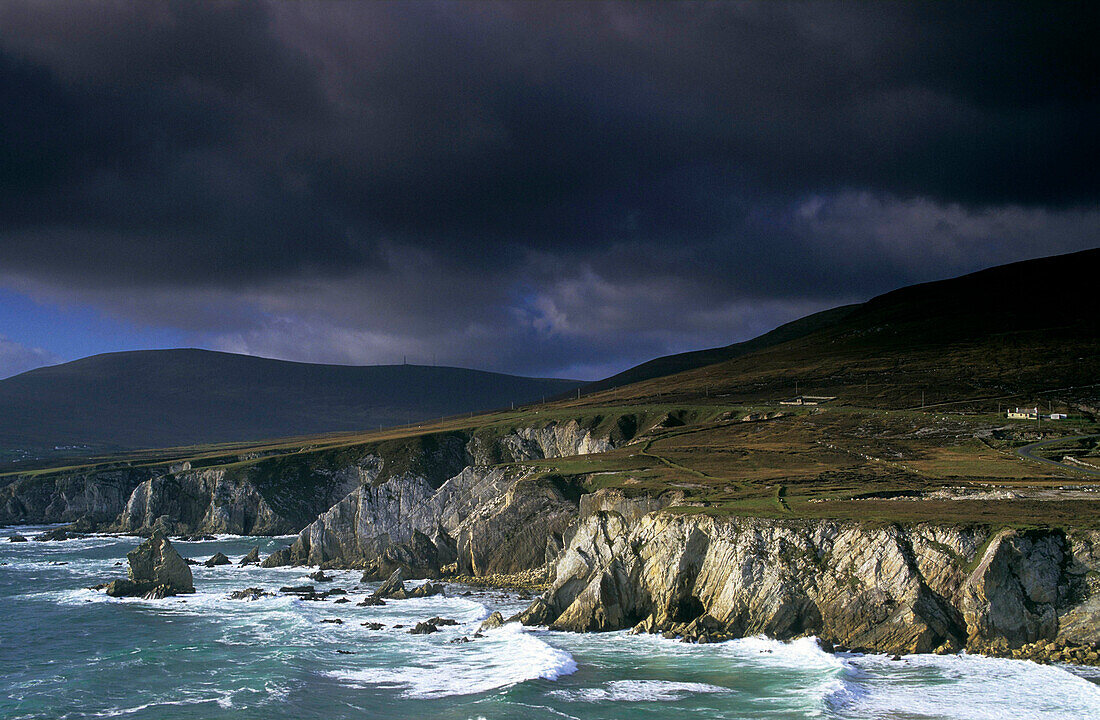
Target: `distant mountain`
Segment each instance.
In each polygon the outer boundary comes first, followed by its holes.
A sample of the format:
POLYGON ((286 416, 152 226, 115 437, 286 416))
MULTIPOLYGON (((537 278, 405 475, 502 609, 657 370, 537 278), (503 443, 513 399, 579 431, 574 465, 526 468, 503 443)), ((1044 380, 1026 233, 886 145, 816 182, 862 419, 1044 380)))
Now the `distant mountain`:
POLYGON ((509 406, 568 392, 582 383, 568 380, 528 378, 459 368, 410 365, 352 366, 299 363, 202 350, 183 349, 111 353, 37 369, 0 381, 0 449, 50 450, 58 446, 89 446, 98 451, 251 440, 342 431, 357 431, 509 406))
POLYGON ((706 392, 744 399, 776 399, 800 391, 842 395, 851 401, 906 406, 968 398, 1007 398, 1074 387, 1079 397, 1100 396, 1100 294, 1094 290, 1100 278, 1100 248, 999 266, 951 279, 908 286, 862 303, 810 315, 747 342, 716 349, 659 358, 585 387, 586 395, 604 388, 610 392, 592 395, 592 402, 635 402, 654 397, 695 397, 706 392))

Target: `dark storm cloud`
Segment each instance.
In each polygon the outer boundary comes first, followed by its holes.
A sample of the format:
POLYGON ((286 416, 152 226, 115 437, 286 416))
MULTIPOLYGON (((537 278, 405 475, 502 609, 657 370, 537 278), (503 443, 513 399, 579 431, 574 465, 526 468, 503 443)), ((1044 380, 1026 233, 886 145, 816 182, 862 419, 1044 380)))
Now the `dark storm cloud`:
POLYGON ((0 4, 0 280, 39 298, 90 303, 127 319, 190 329, 201 343, 314 360, 391 361, 407 351, 448 361, 524 371, 596 373, 661 352, 730 342, 815 309, 989 264, 1095 245, 1098 222, 1098 16, 1085 4, 362 3, 8 3, 0 4))

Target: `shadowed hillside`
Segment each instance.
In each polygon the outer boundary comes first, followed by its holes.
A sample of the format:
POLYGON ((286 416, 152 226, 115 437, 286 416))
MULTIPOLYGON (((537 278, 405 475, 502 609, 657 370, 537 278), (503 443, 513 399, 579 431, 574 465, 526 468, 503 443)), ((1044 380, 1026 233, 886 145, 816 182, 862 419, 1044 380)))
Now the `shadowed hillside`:
POLYGON ((587 396, 586 403, 644 402, 656 398, 694 399, 708 395, 739 399, 775 400, 801 393, 837 395, 840 401, 894 407, 964 401, 980 399, 1035 402, 1038 394, 1070 387, 1073 398, 1090 398, 1100 377, 1100 296, 1090 290, 1100 275, 1100 249, 995 267, 957 278, 911 286, 876 297, 865 303, 811 315, 751 341, 720 349, 660 358, 589 387, 608 390, 587 396))
POLYGON ((183 444, 238 441, 342 431, 355 431, 507 406, 566 392, 580 383, 566 380, 528 378, 457 368, 408 365, 376 366, 346 366, 298 363, 200 350, 160 350, 105 354, 31 371, 0 381, 0 448, 51 450, 56 446, 88 445, 97 450, 173 446, 183 444))

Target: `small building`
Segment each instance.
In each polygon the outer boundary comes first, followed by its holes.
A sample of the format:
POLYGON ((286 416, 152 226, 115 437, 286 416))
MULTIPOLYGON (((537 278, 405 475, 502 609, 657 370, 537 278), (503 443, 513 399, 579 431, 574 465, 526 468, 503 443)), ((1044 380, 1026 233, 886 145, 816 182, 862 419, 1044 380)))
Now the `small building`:
POLYGON ((1049 417, 1050 420, 1064 420, 1068 417, 1066 413, 1051 413, 1049 417))
POLYGON ((1018 407, 1007 412, 1007 419, 1030 420, 1038 420, 1039 416, 1039 412, 1038 408, 1020 408, 1018 407))

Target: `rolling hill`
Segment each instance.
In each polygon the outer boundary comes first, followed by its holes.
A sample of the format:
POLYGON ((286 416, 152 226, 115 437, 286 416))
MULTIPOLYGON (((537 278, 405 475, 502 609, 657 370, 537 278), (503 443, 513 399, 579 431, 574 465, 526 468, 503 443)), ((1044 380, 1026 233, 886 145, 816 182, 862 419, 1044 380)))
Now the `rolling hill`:
POLYGON ((1036 394, 1074 387, 1078 398, 1089 396, 1100 379, 1100 296, 1093 290, 1100 275, 1100 248, 999 266, 951 279, 908 286, 862 303, 810 315, 748 342, 717 349, 660 358, 585 388, 588 403, 633 403, 674 396, 687 400, 711 394, 744 399, 774 400, 800 392, 843 396, 843 401, 895 407, 986 398, 1036 402, 1036 394))
POLYGON ((0 381, 0 448, 52 452, 58 446, 85 446, 100 451, 238 441, 368 429, 509 406, 567 392, 581 383, 567 380, 529 378, 458 368, 410 365, 352 366, 298 363, 203 350, 183 349, 111 353, 37 369, 0 381))

